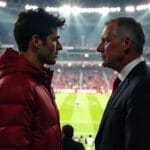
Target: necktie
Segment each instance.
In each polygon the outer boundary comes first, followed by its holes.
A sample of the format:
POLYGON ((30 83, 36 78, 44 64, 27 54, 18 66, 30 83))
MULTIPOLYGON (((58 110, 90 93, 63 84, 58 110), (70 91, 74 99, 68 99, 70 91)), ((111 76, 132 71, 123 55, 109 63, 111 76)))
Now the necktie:
POLYGON ((114 94, 119 85, 121 81, 118 77, 117 77, 114 82, 113 85, 112 95, 113 94, 114 94))

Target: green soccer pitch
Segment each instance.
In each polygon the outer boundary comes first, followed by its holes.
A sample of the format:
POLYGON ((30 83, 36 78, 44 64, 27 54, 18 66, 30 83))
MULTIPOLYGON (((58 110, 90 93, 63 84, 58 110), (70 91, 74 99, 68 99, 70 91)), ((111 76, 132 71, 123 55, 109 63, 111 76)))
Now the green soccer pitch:
POLYGON ((110 95, 109 94, 91 93, 57 93, 56 96, 56 101, 59 111, 60 115, 61 125, 62 126, 65 124, 71 124, 74 128, 75 129, 74 134, 75 137, 79 137, 82 135, 83 137, 87 137, 90 133, 94 138, 96 134, 98 129, 99 123, 100 123, 103 112, 108 100, 110 95))

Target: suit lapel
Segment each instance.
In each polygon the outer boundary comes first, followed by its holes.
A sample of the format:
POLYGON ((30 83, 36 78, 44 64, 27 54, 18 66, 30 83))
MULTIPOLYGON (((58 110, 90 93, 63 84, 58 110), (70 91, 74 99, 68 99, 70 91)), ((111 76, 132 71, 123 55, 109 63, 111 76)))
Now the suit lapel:
POLYGON ((116 102, 123 91, 128 87, 129 81, 128 79, 127 79, 123 81, 118 89, 117 89, 115 94, 113 96, 112 94, 109 100, 105 111, 103 115, 103 119, 102 117, 100 128, 103 128, 103 126, 105 122, 105 120, 106 120, 109 113, 112 107, 116 102))

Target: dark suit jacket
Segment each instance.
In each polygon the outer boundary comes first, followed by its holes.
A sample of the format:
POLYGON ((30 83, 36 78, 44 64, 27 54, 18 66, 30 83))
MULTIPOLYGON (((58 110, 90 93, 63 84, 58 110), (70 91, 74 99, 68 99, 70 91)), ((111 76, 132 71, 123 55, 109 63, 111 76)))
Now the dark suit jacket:
POLYGON ((130 72, 126 78, 121 84, 114 95, 111 96, 104 113, 95 141, 95 150, 150 150, 150 71, 148 67, 145 63, 146 62, 141 62, 130 72))

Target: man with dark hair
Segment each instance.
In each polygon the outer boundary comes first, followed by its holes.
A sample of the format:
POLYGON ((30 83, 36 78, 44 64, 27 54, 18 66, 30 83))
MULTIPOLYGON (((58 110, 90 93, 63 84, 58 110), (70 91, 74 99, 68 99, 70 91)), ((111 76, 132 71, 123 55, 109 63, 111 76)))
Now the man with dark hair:
POLYGON ((74 128, 70 125, 64 125, 62 128, 63 139, 62 140, 62 146, 63 150, 84 150, 84 147, 82 143, 78 142, 73 140, 74 128))
POLYGON ((52 87, 51 86, 52 74, 53 72, 43 66, 45 63, 50 65, 55 64, 58 51, 63 48, 59 42, 59 34, 58 29, 64 25, 65 21, 64 19, 53 15, 46 12, 41 8, 40 8, 36 10, 30 10, 20 13, 18 18, 15 24, 14 30, 14 34, 19 50, 19 52, 9 48, 0 55, 0 149, 28 150, 61 150, 61 132, 59 120, 59 114, 56 106, 52 87))
POLYGON ((150 149, 149 138, 150 140, 150 121, 149 117, 150 111, 150 71, 142 55, 145 41, 145 37, 142 25, 133 18, 129 17, 121 17, 110 20, 106 23, 102 35, 101 41, 97 49, 98 52, 101 52, 102 56, 103 66, 111 68, 118 72, 118 77, 115 81, 113 87, 113 91, 105 110, 103 116, 95 141, 95 149, 98 150, 146 150, 150 149))

